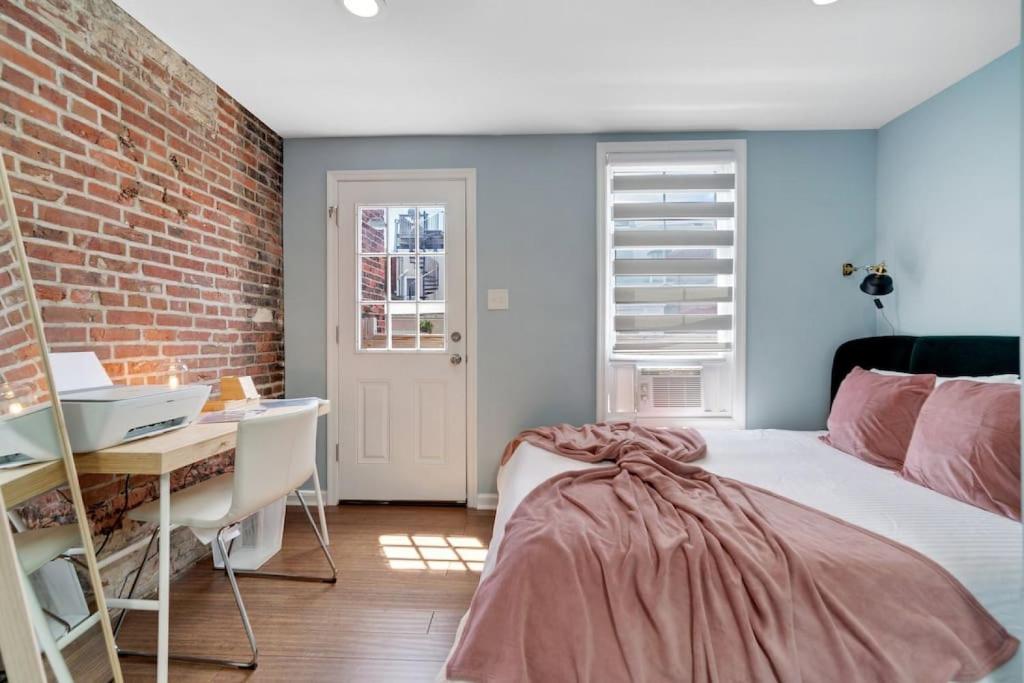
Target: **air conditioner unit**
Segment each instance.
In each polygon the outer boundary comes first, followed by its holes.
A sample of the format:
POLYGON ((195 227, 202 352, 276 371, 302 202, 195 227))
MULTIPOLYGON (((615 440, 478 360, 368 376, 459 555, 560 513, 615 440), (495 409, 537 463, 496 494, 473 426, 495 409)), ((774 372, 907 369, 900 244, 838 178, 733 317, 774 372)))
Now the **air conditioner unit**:
POLYGON ((638 367, 637 410, 637 417, 670 417, 703 415, 705 411, 704 382, 704 366, 688 366, 686 367, 638 367))

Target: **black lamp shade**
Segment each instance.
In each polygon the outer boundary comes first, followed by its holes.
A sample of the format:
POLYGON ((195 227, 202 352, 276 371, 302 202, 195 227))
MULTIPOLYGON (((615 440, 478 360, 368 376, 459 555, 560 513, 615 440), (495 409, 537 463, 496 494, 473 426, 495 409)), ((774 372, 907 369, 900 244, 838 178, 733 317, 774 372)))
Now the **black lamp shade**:
POLYGON ((861 291, 871 296, 877 297, 887 295, 893 292, 893 278, 887 274, 870 273, 864 279, 860 286, 861 291))

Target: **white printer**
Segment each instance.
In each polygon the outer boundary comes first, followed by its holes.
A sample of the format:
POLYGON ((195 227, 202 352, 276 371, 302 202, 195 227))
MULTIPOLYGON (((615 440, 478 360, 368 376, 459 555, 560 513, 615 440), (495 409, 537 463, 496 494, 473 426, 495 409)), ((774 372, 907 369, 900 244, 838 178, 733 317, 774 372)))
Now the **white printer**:
POLYGON ((165 385, 144 385, 134 386, 114 385, 94 353, 51 353, 54 379, 64 414, 72 449, 76 453, 92 452, 122 443, 172 430, 189 424, 198 416, 211 391, 209 385, 188 385, 173 387, 165 385))
POLYGON ((59 442, 50 404, 48 402, 21 411, 0 416, 0 469, 18 466, 29 463, 60 459, 62 455, 62 448, 59 442))

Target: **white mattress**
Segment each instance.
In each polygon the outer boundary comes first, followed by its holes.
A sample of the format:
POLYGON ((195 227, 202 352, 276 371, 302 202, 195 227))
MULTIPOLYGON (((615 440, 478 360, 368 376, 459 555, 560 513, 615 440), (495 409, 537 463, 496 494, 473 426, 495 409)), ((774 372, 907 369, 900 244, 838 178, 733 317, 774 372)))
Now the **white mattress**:
MULTIPOLYGON (((944 567, 957 578, 1004 627, 1018 639, 1024 640, 1024 601, 1022 597, 1022 524, 968 505, 903 480, 891 472, 875 467, 823 444, 817 438, 819 433, 770 430, 728 431, 702 431, 708 443, 708 456, 698 464, 717 474, 750 483, 835 516, 913 548, 944 567)), ((492 571, 506 524, 520 502, 535 487, 558 473, 595 466, 558 456, 524 443, 498 475, 499 500, 491 546, 482 576, 492 571)), ((1015 658, 985 679, 986 683, 1020 682, 1022 678, 1022 656, 1019 650, 1015 658)))

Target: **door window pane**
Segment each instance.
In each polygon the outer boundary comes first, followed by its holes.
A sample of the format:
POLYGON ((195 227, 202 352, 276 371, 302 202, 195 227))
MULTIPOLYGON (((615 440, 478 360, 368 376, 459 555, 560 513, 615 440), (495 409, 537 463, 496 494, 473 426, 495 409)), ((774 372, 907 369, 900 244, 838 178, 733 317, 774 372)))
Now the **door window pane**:
POLYGON ((419 215, 420 240, 419 247, 420 252, 443 252, 445 247, 445 212, 443 207, 422 208, 419 215))
POLYGON ((357 292, 360 315, 358 346, 360 350, 443 351, 447 350, 445 296, 446 292, 445 247, 446 243, 445 206, 399 206, 395 207, 359 207, 358 220, 357 292))
POLYGON ((418 274, 416 266, 417 258, 412 256, 390 256, 390 300, 395 301, 411 301, 416 299, 418 286, 418 274))
POLYGON ((421 300, 443 301, 445 280, 444 265, 444 255, 432 255, 430 256, 422 256, 418 259, 420 263, 421 285, 420 296, 421 300))
POLYGON ((375 253, 382 254, 386 252, 385 231, 387 210, 382 208, 364 208, 359 211, 360 221, 360 253, 375 253))
POLYGON ((445 329, 444 312, 440 313, 421 313, 419 322, 420 344, 420 349, 443 349, 445 345, 445 329))
POLYGON ((360 257, 360 277, 361 283, 360 296, 362 301, 384 301, 386 297, 386 257, 360 257))
POLYGON ((403 313, 399 314, 391 314, 391 348, 396 349, 413 349, 417 348, 417 317, 416 313, 408 314, 403 313))
POLYGON ((360 320, 359 329, 361 349, 387 349, 387 323, 384 305, 362 305, 360 309, 360 320))
POLYGON ((389 242, 388 249, 390 253, 407 253, 416 251, 416 234, 417 212, 416 208, 388 208, 388 217, 389 242))

